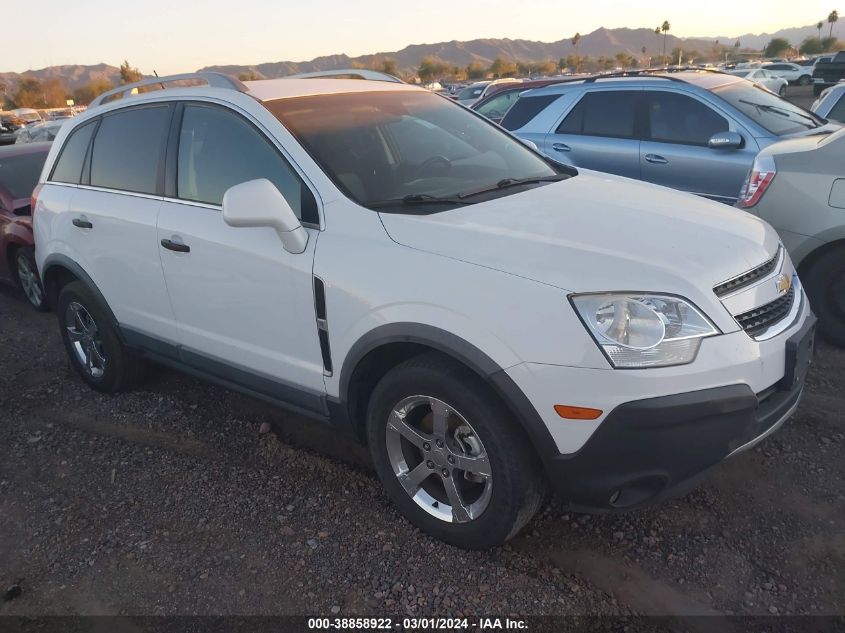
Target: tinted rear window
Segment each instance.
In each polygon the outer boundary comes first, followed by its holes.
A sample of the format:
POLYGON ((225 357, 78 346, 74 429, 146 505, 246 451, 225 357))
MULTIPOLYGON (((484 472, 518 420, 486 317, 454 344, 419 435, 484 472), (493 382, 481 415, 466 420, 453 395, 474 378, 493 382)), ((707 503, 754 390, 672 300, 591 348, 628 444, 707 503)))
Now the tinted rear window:
POLYGON ((549 105, 562 95, 552 94, 554 95, 523 96, 518 99, 508 111, 501 123, 502 127, 508 130, 516 130, 524 126, 534 118, 549 105))
POLYGON ((642 91, 630 91, 614 90, 591 92, 586 94, 566 117, 557 130, 557 134, 576 134, 620 138, 634 138, 637 108, 642 91))
POLYGON ((154 194, 158 192, 159 173, 170 120, 170 107, 165 105, 123 110, 103 117, 93 144, 90 183, 95 186, 141 193, 154 194))
POLYGON ((79 184, 85 157, 93 131, 96 123, 90 122, 76 129, 69 135, 55 165, 50 179, 54 181, 75 184, 79 184))
POLYGON ((47 156, 46 151, 13 156, 6 156, 0 155, 0 185, 11 192, 13 198, 18 199, 30 196, 37 182, 47 156))

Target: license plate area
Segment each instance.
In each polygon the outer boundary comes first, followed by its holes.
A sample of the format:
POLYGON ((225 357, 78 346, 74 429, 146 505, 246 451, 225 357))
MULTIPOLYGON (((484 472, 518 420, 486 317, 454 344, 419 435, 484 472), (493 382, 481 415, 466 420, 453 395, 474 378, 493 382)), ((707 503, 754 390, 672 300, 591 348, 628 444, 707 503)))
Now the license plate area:
POLYGON ((784 376, 777 386, 780 391, 791 391, 804 381, 812 363, 815 345, 815 331, 816 319, 812 314, 805 322, 804 326, 787 340, 786 345, 785 371, 784 376))

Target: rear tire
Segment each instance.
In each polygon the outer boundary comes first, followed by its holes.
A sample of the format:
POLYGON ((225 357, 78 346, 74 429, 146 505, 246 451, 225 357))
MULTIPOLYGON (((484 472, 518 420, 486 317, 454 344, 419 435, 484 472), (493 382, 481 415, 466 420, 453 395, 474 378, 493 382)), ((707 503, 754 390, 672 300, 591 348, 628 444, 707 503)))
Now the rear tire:
POLYGON ((15 255, 15 273, 17 282, 32 307, 36 310, 42 312, 48 311, 49 307, 35 261, 32 247, 25 247, 19 249, 15 255))
POLYGON ((818 318, 818 328, 821 335, 830 342, 841 347, 845 347, 845 248, 841 247, 835 250, 828 251, 818 258, 804 274, 802 278, 812 308, 818 318))
POLYGON ((132 355, 122 344, 117 331, 107 310, 86 285, 77 280, 64 286, 59 294, 56 309, 62 337, 67 352, 73 366, 89 387, 104 393, 114 393, 126 389, 139 381, 143 377, 144 365, 142 360, 132 355))
POLYGON ((808 75, 804 75, 799 78, 798 83, 801 86, 807 86, 811 84, 812 82, 812 78, 808 75))
POLYGON ((443 541, 465 549, 486 549, 497 546, 513 536, 533 517, 543 500, 546 485, 536 455, 524 434, 507 409, 481 378, 467 368, 440 354, 428 353, 413 358, 397 366, 381 379, 370 398, 367 414, 367 435, 376 470, 389 496, 406 518, 421 530, 443 541))

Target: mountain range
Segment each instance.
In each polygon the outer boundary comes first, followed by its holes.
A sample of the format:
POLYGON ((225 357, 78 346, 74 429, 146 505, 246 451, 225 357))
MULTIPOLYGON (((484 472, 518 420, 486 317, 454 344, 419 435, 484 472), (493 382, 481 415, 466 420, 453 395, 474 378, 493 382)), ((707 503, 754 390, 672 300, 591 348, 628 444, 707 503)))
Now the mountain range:
MULTIPOLYGON (((560 59, 575 52, 570 36, 555 42, 543 42, 519 39, 482 39, 410 45, 398 51, 376 53, 355 57, 339 54, 318 57, 308 61, 284 61, 244 65, 224 65, 208 66, 199 70, 215 71, 235 75, 250 72, 267 79, 297 73, 359 66, 370 67, 389 59, 393 59, 399 72, 411 72, 418 67, 422 58, 430 56, 456 66, 464 67, 475 61, 487 66, 497 57, 528 62, 560 59)), ((582 37, 578 45, 578 55, 594 57, 611 57, 621 52, 640 58, 644 46, 648 55, 659 55, 663 49, 663 37, 646 28, 633 29, 625 28, 607 29, 602 27, 582 37)), ((761 49, 774 37, 784 37, 796 46, 806 37, 818 35, 815 25, 805 27, 784 29, 773 33, 747 34, 736 37, 703 37, 679 38, 669 32, 666 38, 666 52, 681 45, 686 50, 710 51, 716 41, 729 47, 739 39, 742 48, 761 49)), ((59 77, 70 90, 86 85, 95 79, 105 78, 115 84, 119 82, 119 71, 117 67, 102 63, 95 65, 72 65, 54 66, 22 73, 0 72, 0 84, 11 87, 23 76, 44 80, 59 77)), ((826 23, 821 34, 826 35, 828 27, 826 23)))

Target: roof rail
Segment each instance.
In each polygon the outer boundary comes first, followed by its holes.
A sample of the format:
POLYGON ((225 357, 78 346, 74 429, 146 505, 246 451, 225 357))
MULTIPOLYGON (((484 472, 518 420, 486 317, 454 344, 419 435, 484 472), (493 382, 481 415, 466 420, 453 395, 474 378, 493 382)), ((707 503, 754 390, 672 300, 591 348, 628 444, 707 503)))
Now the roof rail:
POLYGON ((405 83, 400 79, 387 73, 366 69, 340 69, 310 72, 291 75, 283 78, 348 78, 379 81, 386 81, 396 83, 405 83))
POLYGON ((157 77, 150 77, 134 83, 122 85, 98 95, 89 105, 89 109, 100 105, 111 97, 119 95, 119 98, 125 98, 132 95, 134 90, 147 86, 160 85, 165 90, 164 84, 172 82, 198 80, 203 81, 210 87, 229 89, 245 93, 249 90, 242 82, 225 74, 214 72, 199 72, 157 77))

